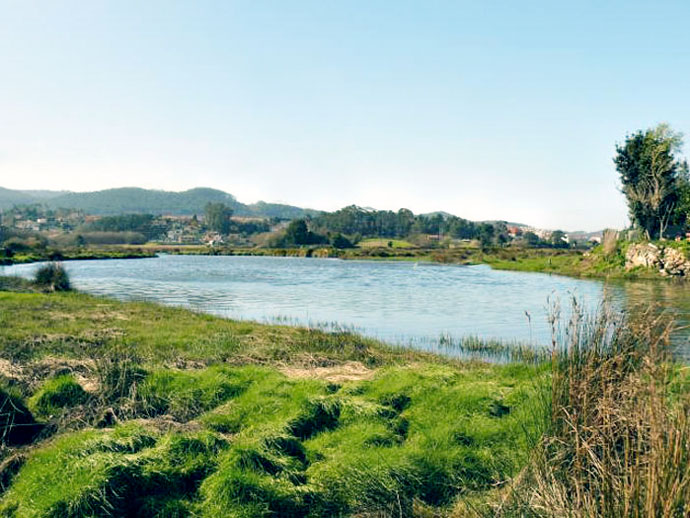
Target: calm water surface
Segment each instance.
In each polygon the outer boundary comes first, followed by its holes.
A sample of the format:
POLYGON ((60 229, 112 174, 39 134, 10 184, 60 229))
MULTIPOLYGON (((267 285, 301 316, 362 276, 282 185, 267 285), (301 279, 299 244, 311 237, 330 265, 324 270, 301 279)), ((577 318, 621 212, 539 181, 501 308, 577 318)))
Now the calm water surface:
MULTIPOLYGON (((163 256, 152 259, 76 261, 64 263, 76 288, 89 293, 109 296, 124 300, 152 300, 166 304, 183 306, 231 318, 273 322, 278 321, 314 325, 337 323, 386 341, 426 348, 431 347, 444 335, 458 338, 470 335, 513 342, 548 343, 550 334, 547 319, 549 300, 560 299, 563 306, 574 296, 592 310, 599 305, 605 293, 621 308, 657 301, 676 314, 683 323, 690 317, 690 297, 685 286, 659 282, 607 284, 603 282, 543 274, 495 271, 486 266, 450 266, 405 262, 345 261, 333 259, 207 256, 163 256)), ((0 274, 31 276, 38 264, 6 266, 0 274)), ((689 350, 686 337, 681 337, 681 348, 689 350)))

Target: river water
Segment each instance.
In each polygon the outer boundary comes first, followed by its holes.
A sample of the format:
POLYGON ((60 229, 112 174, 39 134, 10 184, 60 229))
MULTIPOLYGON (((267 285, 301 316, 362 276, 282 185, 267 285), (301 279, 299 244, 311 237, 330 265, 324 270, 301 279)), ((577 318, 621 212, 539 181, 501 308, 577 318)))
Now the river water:
MULTIPOLYGON (((606 296, 619 310, 656 303, 675 315, 682 325, 690 321, 690 294, 684 285, 665 282, 626 282, 610 283, 545 274, 497 271, 485 266, 454 266, 407 262, 343 261, 338 259, 164 255, 149 259, 72 261, 64 263, 74 286, 84 292, 127 300, 148 300, 185 307, 231 318, 336 328, 343 327, 392 343, 432 349, 442 337, 460 338, 469 336, 515 343, 547 344, 551 335, 547 319, 550 305, 555 301, 568 308, 573 296, 589 310, 594 311, 606 296)), ((0 267, 0 274, 31 277, 39 264, 0 267)), ((682 352, 689 351, 687 334, 676 339, 682 352)))

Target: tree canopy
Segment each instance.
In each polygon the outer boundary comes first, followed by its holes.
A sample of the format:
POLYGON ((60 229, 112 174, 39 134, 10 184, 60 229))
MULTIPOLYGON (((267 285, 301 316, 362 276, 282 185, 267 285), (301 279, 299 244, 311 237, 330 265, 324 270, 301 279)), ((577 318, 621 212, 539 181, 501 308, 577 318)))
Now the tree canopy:
POLYGON ((232 209, 223 203, 208 203, 205 207, 205 212, 204 221, 207 228, 216 232, 223 234, 229 234, 231 227, 231 218, 233 213, 232 209))
POLYGON ((614 160, 628 205, 631 223, 644 232, 649 239, 662 238, 669 226, 684 225, 687 217, 687 184, 687 163, 676 156, 683 144, 682 134, 674 131, 666 124, 661 124, 656 127, 628 135, 622 145, 617 145, 614 160))

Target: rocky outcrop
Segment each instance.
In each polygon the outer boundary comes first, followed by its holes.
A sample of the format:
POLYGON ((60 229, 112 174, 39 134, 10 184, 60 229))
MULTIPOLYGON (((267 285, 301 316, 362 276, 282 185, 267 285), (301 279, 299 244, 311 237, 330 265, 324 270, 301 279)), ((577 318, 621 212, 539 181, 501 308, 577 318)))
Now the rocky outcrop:
POLYGON ((626 253, 626 262, 625 267, 627 271, 637 267, 641 267, 657 269, 661 275, 668 276, 690 276, 690 261, 680 250, 670 247, 660 247, 651 243, 631 244, 626 253))
POLYGON ((663 265, 661 272, 662 275, 675 276, 683 276, 690 275, 690 262, 681 251, 674 248, 668 247, 664 249, 664 253, 662 261, 663 265))
POLYGON ((649 243, 643 244, 631 244, 626 253, 626 271, 636 267, 657 268, 661 265, 662 252, 656 245, 649 243))

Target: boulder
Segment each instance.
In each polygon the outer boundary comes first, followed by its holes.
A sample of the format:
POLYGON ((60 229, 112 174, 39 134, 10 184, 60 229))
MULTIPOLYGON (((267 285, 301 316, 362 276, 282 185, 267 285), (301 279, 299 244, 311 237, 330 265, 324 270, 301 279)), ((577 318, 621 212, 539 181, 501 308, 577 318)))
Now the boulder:
POLYGON ((661 266, 662 253, 660 249, 651 243, 646 243, 642 244, 634 244, 630 245, 626 253, 626 271, 636 267, 657 268, 661 266))
POLYGON ((665 248, 663 253, 661 274, 673 276, 681 276, 690 275, 690 262, 681 251, 670 247, 665 248))

